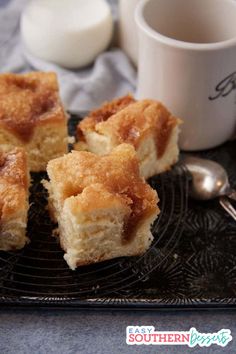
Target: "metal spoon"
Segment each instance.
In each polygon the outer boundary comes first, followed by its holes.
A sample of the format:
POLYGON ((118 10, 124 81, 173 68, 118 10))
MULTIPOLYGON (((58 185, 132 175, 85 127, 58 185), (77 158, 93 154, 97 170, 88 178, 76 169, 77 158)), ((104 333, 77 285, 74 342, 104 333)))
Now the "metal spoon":
POLYGON ((229 183, 228 176, 224 168, 219 164, 213 161, 196 157, 188 156, 183 158, 180 163, 183 166, 188 170, 192 177, 192 182, 190 186, 190 196, 195 199, 200 200, 209 200, 220 196, 219 201, 222 207, 236 220, 236 211, 228 199, 236 200, 236 192, 231 188, 229 183))

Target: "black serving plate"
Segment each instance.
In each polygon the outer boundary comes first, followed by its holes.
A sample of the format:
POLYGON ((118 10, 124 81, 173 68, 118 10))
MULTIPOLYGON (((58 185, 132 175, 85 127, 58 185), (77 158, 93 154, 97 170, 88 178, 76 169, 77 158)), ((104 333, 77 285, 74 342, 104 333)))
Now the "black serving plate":
MULTIPOLYGON (((154 241, 151 247, 143 256, 117 259, 79 268, 75 271, 70 270, 63 258, 63 253, 56 238, 52 236, 54 226, 50 221, 46 207, 47 203, 47 195, 40 181, 47 174, 32 174, 33 181, 31 189, 31 205, 29 214, 28 233, 31 243, 19 252, 0 252, 0 306, 64 307, 89 308, 89 307, 126 309, 163 308, 236 308, 236 224, 219 205, 217 200, 206 202, 196 202, 188 198, 189 175, 177 166, 169 172, 153 178, 148 181, 159 193, 161 213, 152 228, 154 241)), ((229 142, 219 148, 197 154, 203 157, 210 158, 223 164, 228 171, 231 183, 236 187, 236 142, 229 142)), ((69 130, 72 135, 76 124, 80 118, 72 116, 69 123, 69 130)))

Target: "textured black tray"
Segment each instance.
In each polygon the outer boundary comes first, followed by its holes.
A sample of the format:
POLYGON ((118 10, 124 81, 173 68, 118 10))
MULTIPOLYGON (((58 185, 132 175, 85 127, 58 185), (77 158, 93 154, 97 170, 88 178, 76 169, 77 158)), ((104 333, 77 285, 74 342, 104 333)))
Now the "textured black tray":
MULTIPOLYGON (((236 224, 215 201, 200 203, 188 199, 189 176, 176 166, 169 172, 153 178, 149 182, 157 190, 161 200, 161 214, 153 226, 154 242, 144 256, 118 259, 80 268, 74 272, 70 270, 63 259, 63 255, 56 238, 52 237, 53 226, 46 210, 46 193, 39 181, 46 175, 34 173, 31 191, 31 204, 28 227, 28 234, 32 242, 20 252, 0 252, 0 305, 21 306, 75 307, 80 308, 90 307, 117 308, 223 308, 236 308, 236 224)), ((232 185, 236 180, 236 142, 230 142, 219 148, 200 154, 201 156, 211 158, 222 163, 228 171, 232 185)), ((72 134, 79 118, 73 117, 70 121, 70 130, 72 134)))

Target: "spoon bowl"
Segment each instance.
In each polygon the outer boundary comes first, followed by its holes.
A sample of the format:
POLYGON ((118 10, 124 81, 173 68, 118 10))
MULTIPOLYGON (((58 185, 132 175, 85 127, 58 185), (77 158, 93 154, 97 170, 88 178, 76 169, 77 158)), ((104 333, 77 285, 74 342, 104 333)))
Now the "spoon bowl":
POLYGON ((210 200, 216 198, 220 196, 227 195, 231 190, 227 174, 224 168, 219 164, 213 161, 205 159, 195 157, 191 156, 187 156, 181 161, 181 165, 183 165, 189 172, 191 174, 192 180, 190 187, 190 196, 195 199, 200 200, 210 200))

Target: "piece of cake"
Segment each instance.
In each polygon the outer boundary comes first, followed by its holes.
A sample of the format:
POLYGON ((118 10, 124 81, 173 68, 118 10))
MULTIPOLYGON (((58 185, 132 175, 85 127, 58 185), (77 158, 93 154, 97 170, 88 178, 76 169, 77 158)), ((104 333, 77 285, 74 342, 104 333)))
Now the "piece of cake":
POLYGON ((121 144, 108 155, 100 156, 84 151, 74 151, 62 157, 53 160, 48 163, 47 170, 50 181, 43 181, 49 193, 49 204, 50 212, 58 222, 60 243, 65 252, 65 259, 72 270, 78 266, 84 265, 123 256, 131 256, 143 254, 149 247, 152 241, 153 237, 150 231, 150 226, 158 215, 159 211, 157 204, 158 200, 157 193, 140 177, 138 161, 134 148, 128 144, 121 144))
POLYGON ((28 197, 29 182, 30 180, 26 154, 23 148, 15 148, 8 152, 0 152, 0 250, 9 251, 23 248, 27 241, 26 233, 27 219, 27 214, 29 206, 28 197))
POLYGON ((133 145, 137 153, 140 165, 140 171, 142 176, 146 179, 154 175, 168 170, 178 159, 179 151, 178 142, 180 119, 175 117, 159 102, 152 100, 147 100, 135 101, 132 96, 127 96, 105 104, 100 108, 92 112, 77 125, 77 137, 79 142, 75 146, 75 150, 87 150, 95 153, 101 155, 108 153, 116 146, 122 143, 128 143, 133 145))
POLYGON ((25 74, 0 74, 0 148, 6 151, 16 146, 24 148, 28 152, 29 166, 31 171, 36 171, 46 170, 47 161, 62 155, 67 152, 67 119, 59 97, 58 86, 56 75, 55 73, 33 72, 25 74))

